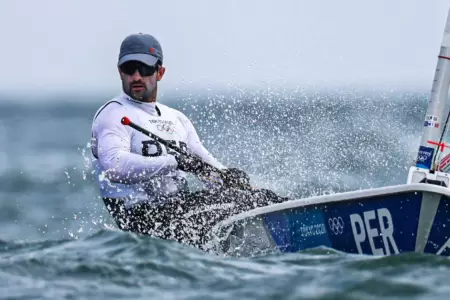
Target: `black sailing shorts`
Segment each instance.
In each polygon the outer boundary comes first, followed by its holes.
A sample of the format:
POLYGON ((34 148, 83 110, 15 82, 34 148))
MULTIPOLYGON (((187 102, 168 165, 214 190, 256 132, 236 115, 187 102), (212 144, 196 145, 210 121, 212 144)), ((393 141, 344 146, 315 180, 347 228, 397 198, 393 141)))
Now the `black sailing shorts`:
POLYGON ((161 204, 138 203, 129 208, 125 207, 123 199, 103 198, 106 207, 120 229, 126 231, 149 235, 159 238, 173 240, 201 248, 210 237, 211 229, 220 222, 229 217, 255 208, 283 202, 290 199, 281 197, 269 190, 264 189, 252 190, 222 189, 213 190, 181 193, 167 199, 161 204))

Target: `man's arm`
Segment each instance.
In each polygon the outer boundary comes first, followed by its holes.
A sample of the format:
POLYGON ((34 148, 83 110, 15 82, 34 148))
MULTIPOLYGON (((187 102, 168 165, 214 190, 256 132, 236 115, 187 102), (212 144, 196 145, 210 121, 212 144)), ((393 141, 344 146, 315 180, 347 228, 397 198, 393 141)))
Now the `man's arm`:
POLYGON ((224 184, 240 188, 252 189, 249 176, 243 171, 236 168, 228 168, 223 165, 209 153, 202 144, 194 127, 190 120, 182 114, 184 124, 185 124, 188 134, 187 147, 191 153, 199 157, 204 161, 221 170, 221 174, 216 174, 200 175, 199 178, 205 183, 211 187, 220 186, 224 184))
POLYGON ((131 133, 127 130, 133 130, 122 125, 120 121, 123 116, 120 108, 114 104, 108 106, 98 115, 93 124, 93 135, 95 147, 95 151, 101 168, 106 171, 107 178, 113 182, 130 183, 136 183, 149 180, 153 176, 166 173, 175 170, 177 166, 175 158, 171 155, 167 155, 155 157, 147 157, 130 152, 131 138, 131 133))
POLYGON ((187 146, 190 151, 194 154, 202 159, 202 160, 219 169, 225 169, 226 167, 222 164, 205 148, 201 142, 196 130, 191 122, 188 118, 184 116, 184 120, 188 133, 188 137, 187 146))

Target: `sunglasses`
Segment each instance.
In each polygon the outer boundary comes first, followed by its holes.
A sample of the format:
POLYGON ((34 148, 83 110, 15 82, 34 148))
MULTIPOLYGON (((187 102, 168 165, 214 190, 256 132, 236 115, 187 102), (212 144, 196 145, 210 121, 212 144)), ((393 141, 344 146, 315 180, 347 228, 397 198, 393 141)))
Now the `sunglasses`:
POLYGON ((157 65, 151 66, 149 66, 139 62, 135 62, 131 61, 133 62, 128 62, 121 65, 120 68, 122 72, 128 75, 133 75, 135 72, 137 70, 141 76, 145 77, 146 76, 151 76, 158 70, 158 66, 157 65))

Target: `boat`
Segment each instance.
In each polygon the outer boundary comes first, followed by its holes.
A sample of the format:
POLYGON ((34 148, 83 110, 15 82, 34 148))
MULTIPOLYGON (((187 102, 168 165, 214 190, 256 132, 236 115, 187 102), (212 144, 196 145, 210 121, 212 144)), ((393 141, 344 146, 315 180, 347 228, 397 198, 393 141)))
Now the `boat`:
POLYGON ((406 183, 397 185, 318 196, 293 200, 251 210, 231 217, 214 226, 211 243, 217 253, 237 255, 252 251, 288 253, 323 247, 346 253, 377 256, 392 255, 409 252, 424 253, 446 256, 450 256, 450 174, 441 168, 441 162, 449 164, 450 156, 444 157, 445 150, 450 147, 443 141, 449 127, 448 96, 450 81, 450 10, 447 17, 442 41, 423 125, 423 130, 415 162, 408 170, 406 183))

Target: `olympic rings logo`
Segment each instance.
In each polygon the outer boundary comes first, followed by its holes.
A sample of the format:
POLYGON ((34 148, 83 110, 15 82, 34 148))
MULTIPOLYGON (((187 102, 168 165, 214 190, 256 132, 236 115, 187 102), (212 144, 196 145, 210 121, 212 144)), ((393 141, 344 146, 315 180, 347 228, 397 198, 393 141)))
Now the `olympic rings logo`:
POLYGON ((425 162, 428 157, 429 156, 419 155, 418 157, 418 161, 421 162, 425 162))
POLYGON ((331 218, 329 218, 328 221, 329 228, 332 230, 335 235, 341 234, 343 233, 344 223, 343 219, 340 217, 337 218, 335 217, 331 218))
POLYGON ((171 126, 168 124, 158 124, 157 127, 158 130, 162 132, 166 132, 170 134, 171 134, 175 133, 175 129, 171 126))

